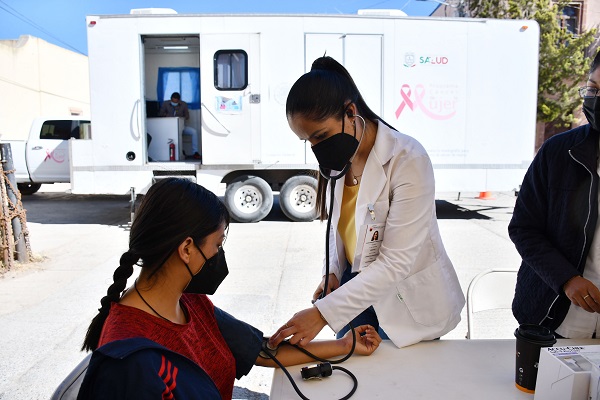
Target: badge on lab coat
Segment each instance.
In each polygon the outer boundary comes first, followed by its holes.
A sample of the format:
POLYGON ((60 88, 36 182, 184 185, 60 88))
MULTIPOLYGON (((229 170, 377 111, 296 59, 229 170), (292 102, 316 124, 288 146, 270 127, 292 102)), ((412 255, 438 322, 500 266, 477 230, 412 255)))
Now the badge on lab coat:
POLYGON ((357 242, 361 247, 361 253, 359 257, 359 262, 353 264, 352 272, 357 272, 367 267, 377 258, 383 239, 385 224, 383 223, 376 224, 369 224, 361 226, 357 242))

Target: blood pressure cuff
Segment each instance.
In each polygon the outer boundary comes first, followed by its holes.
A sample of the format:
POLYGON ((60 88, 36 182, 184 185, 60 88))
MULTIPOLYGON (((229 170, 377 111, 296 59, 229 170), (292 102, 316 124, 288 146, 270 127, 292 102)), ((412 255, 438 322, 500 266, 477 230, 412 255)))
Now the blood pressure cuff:
POLYGON ((226 312, 216 307, 215 306, 214 312, 218 327, 233 355, 236 363, 236 379, 239 379, 248 373, 254 365, 262 349, 263 333, 259 330, 246 323, 235 318, 226 312))

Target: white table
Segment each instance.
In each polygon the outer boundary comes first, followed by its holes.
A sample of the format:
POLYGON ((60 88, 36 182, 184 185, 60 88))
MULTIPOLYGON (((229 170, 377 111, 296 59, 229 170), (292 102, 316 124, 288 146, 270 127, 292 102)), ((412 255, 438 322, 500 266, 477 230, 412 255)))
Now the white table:
MULTIPOLYGON (((371 356, 354 356, 340 365, 352 372, 358 378, 358 389, 351 399, 454 399, 458 400, 473 399, 500 400, 523 399, 533 400, 533 395, 522 392, 515 387, 515 340, 443 340, 423 342, 407 347, 398 349, 389 341, 384 341, 371 356)), ((300 368, 315 362, 287 368, 304 395, 310 399, 340 399, 352 389, 352 380, 343 372, 334 370, 332 376, 321 380, 304 381, 301 377, 300 368)), ((271 400, 299 398, 285 375, 280 369, 276 369, 273 378, 270 396, 271 400)), ((559 340, 555 346, 599 344, 599 340, 559 340)))

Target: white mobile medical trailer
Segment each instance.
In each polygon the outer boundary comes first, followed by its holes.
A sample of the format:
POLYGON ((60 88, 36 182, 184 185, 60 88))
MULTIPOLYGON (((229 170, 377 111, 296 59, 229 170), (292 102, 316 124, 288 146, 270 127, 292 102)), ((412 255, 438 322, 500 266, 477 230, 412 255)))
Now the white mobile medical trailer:
POLYGON ((324 53, 345 64, 371 108, 400 131, 418 139, 428 151, 434 165, 437 191, 484 191, 517 189, 534 154, 539 28, 535 21, 419 18, 363 14, 353 15, 187 15, 169 14, 163 9, 162 14, 143 14, 87 16, 90 76, 92 139, 71 142, 71 180, 73 193, 108 194, 143 193, 154 181, 166 176, 182 176, 193 179, 224 198, 235 219, 242 221, 258 221, 267 215, 273 202, 273 191, 280 191, 281 210, 293 220, 314 219, 316 161, 308 143, 298 140, 288 127, 285 114, 286 97, 292 84, 324 53), (174 92, 180 92, 190 109, 189 121, 174 117, 158 118, 157 109, 174 92), (191 152, 189 136, 180 134, 185 126, 194 128, 199 136, 201 159, 188 159, 191 152))

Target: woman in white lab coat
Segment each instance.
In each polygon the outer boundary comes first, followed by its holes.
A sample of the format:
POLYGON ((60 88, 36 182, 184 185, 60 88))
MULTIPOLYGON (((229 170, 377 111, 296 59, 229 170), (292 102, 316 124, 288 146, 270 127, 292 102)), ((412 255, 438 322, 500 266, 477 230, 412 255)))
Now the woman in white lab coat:
POLYGON ((331 185, 340 177, 335 186, 329 238, 329 274, 323 268, 323 280, 314 294, 314 305, 295 314, 272 336, 271 344, 275 345, 288 336, 291 343, 303 345, 310 342, 326 324, 341 336, 347 331, 349 322, 355 327, 365 321, 378 328, 381 335, 400 347, 441 337, 457 326, 465 300, 454 269, 445 251, 437 223, 435 208, 435 187, 432 165, 424 148, 414 139, 395 130, 369 109, 346 69, 331 57, 321 57, 314 62, 311 71, 299 78, 291 89, 287 99, 286 112, 290 127, 299 139, 309 141, 321 168, 317 200, 322 220, 329 214, 331 185), (327 279, 326 297, 322 294, 327 279))

